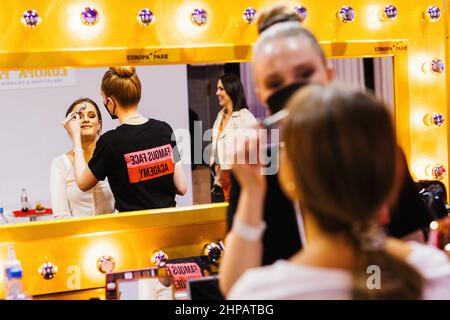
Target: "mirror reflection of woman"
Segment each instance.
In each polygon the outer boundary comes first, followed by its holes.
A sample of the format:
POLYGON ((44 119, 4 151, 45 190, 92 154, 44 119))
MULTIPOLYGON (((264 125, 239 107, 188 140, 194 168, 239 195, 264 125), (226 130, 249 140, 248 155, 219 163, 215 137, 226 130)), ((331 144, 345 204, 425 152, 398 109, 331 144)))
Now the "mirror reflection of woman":
MULTIPOLYGON (((307 29, 303 27, 294 9, 280 4, 268 8, 259 12, 258 29, 260 34, 253 50, 252 68, 255 85, 255 91, 258 97, 272 114, 284 107, 289 98, 297 89, 309 84, 330 85, 335 79, 335 71, 327 61, 323 50, 314 35, 307 29)), ((254 242, 246 254, 241 255, 240 259, 233 265, 233 272, 230 277, 220 276, 222 292, 226 295, 232 284, 246 269, 261 265, 269 265, 280 259, 287 259, 301 249, 306 243, 302 231, 301 207, 294 208, 292 201, 282 192, 276 175, 266 175, 268 191, 265 195, 264 210, 264 218, 268 228, 264 231, 262 243, 254 242), (282 219, 279 212, 285 212, 282 219)), ((421 233, 421 228, 427 228, 431 221, 430 216, 419 197, 418 191, 410 174, 406 171, 399 195, 391 211, 389 224, 385 227, 389 228, 389 234, 399 238, 407 236, 419 240, 416 234, 421 233)), ((228 227, 231 231, 241 191, 239 184, 232 175, 231 195, 227 213, 228 227)))
POLYGON ((101 96, 105 107, 112 119, 118 119, 120 124, 117 128, 102 134, 97 141, 92 158, 87 162, 80 142, 80 117, 76 114, 70 114, 62 124, 70 134, 74 146, 75 168, 75 175, 77 184, 80 189, 86 191, 91 190, 99 181, 103 181, 108 178, 115 200, 115 209, 120 212, 172 207, 176 206, 175 196, 187 194, 187 186, 185 174, 173 131, 169 124, 152 118, 148 118, 138 113, 138 108, 141 97, 142 86, 135 67, 110 67, 103 76, 101 86, 101 96))
POLYGON ((218 79, 216 94, 222 109, 219 113, 213 126, 212 149, 210 162, 214 172, 214 178, 213 189, 222 188, 224 199, 213 199, 213 202, 229 201, 231 185, 230 178, 231 163, 227 159, 228 152, 233 152, 233 150, 227 150, 227 146, 233 146, 233 135, 238 130, 242 130, 250 127, 256 124, 257 120, 247 108, 247 104, 243 87, 239 78, 234 74, 227 74, 218 79))
MULTIPOLYGON (((259 12, 258 27, 260 35, 253 51, 252 69, 255 86, 255 92, 260 101, 266 106, 268 111, 273 114, 283 107, 290 95, 298 88, 309 83, 328 85, 334 80, 335 73, 333 67, 328 64, 324 54, 318 42, 312 33, 302 26, 298 16, 293 9, 282 5, 278 5, 259 12)), ((257 266, 271 264, 280 259, 287 259, 302 248, 301 235, 299 231, 301 224, 293 204, 286 196, 281 189, 276 175, 267 175, 268 191, 265 196, 264 211, 264 219, 267 224, 262 245, 256 244, 235 264, 234 273, 231 277, 221 276, 220 282, 222 291, 226 295, 232 284, 246 269, 257 266), (279 212, 284 212, 283 218, 279 218, 279 212)), ((231 231, 240 196, 241 188, 236 179, 232 176, 232 189, 227 214, 228 227, 231 231)))
MULTIPOLYGON (((87 192, 81 191, 76 184, 74 168, 74 152, 73 149, 53 159, 51 166, 50 189, 52 208, 55 218, 77 217, 89 216, 114 212, 114 199, 109 185, 107 180, 98 182, 95 187, 87 192)), ((66 116, 75 111, 79 110, 81 143, 84 154, 85 160, 89 161, 94 151, 102 126, 102 119, 100 111, 96 103, 90 99, 86 98, 82 98, 73 102, 67 111, 66 116)))
MULTIPOLYGON (((332 300, 351 299, 450 299, 450 262, 444 251, 415 241, 406 242, 386 236, 380 221, 384 220, 397 196, 407 169, 402 163, 391 116, 386 107, 372 95, 346 88, 315 85, 296 92, 286 107, 289 112, 282 125, 282 137, 284 144, 280 151, 280 185, 290 199, 300 204, 308 245, 288 259, 279 260, 270 266, 251 268, 243 274, 228 293, 226 298, 255 300, 326 299, 332 300)), ((260 175, 260 165, 233 165, 233 172, 242 186, 242 191, 232 230, 221 265, 221 277, 233 275, 236 263, 252 249, 252 243, 262 246, 264 196, 267 191, 267 180, 260 175), (259 235, 250 231, 247 225, 258 226, 259 235)), ((285 212, 278 211, 278 219, 282 219, 285 212)))

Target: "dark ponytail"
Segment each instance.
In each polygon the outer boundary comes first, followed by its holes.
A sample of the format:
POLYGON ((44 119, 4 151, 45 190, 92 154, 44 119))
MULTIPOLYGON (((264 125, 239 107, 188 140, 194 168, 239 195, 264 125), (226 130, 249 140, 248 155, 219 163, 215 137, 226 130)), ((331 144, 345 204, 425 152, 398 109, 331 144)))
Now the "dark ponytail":
POLYGON ((355 268, 353 272, 353 287, 352 289, 353 299, 358 300, 378 299, 385 300, 397 299, 418 300, 422 298, 423 286, 424 280, 419 272, 401 258, 395 256, 384 249, 379 250, 369 251, 366 250, 356 251, 355 268), (381 281, 379 288, 370 288, 371 283, 369 279, 371 275, 370 266, 375 266, 374 272, 380 272, 381 281))

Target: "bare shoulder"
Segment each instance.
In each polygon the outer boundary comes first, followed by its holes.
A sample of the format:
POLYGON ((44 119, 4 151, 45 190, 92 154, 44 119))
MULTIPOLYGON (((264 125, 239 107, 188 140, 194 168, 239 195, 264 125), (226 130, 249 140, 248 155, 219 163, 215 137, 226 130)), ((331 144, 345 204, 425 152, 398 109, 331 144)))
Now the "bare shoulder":
POLYGON ((411 254, 413 250, 412 247, 403 241, 396 239, 392 238, 388 238, 385 243, 385 247, 388 252, 393 255, 404 260, 406 260, 411 254))

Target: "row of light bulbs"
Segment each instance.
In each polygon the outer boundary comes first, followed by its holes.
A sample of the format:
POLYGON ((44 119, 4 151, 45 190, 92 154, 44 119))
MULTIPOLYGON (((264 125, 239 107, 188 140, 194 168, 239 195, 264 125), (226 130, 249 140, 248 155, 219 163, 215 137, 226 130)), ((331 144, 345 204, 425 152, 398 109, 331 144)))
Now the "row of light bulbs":
MULTIPOLYGON (((443 164, 437 163, 438 164, 430 165, 426 166, 425 171, 426 175, 435 179, 440 180, 444 179, 447 175, 447 169, 443 164)), ((423 121, 426 126, 431 127, 437 128, 442 126, 445 122, 445 117, 442 113, 436 112, 424 114, 423 121)))
MULTIPOLYGON (((426 126, 435 128, 443 126, 445 119, 444 115, 442 113, 435 112, 431 113, 427 113, 423 118, 423 121, 426 126)), ((440 164, 436 164, 434 165, 430 165, 425 168, 425 174, 428 176, 438 180, 441 180, 447 176, 447 170, 444 165, 440 164)), ((431 73, 435 75, 440 75, 444 72, 445 66, 443 61, 439 59, 435 59, 430 63, 425 63, 421 69, 426 73, 431 73)))
MULTIPOLYGON (((444 179, 447 175, 447 169, 443 164, 437 163, 438 164, 430 165, 426 166, 425 170, 425 174, 430 177, 435 179, 440 180, 444 179)), ((431 113, 427 113, 423 118, 423 121, 426 126, 435 128, 443 126, 445 119, 444 115, 442 113, 435 112, 431 113)), ((424 73, 431 73, 435 75, 440 75, 444 72, 445 66, 443 61, 439 59, 435 59, 428 63, 423 63, 422 69, 424 73)))
MULTIPOLYGON (((213 242, 205 244, 202 251, 203 255, 208 257, 210 262, 214 264, 218 263, 223 254, 224 250, 224 246, 221 240, 218 244, 213 242)), ((116 265, 116 261, 114 257, 105 255, 99 257, 96 264, 97 268, 100 273, 106 273, 113 272, 116 265)), ((58 271, 58 267, 51 262, 47 261, 38 268, 38 272, 42 278, 46 280, 50 280, 54 278, 58 271)), ((161 268, 165 266, 169 258, 165 252, 161 250, 153 250, 150 260, 153 265, 159 268, 161 268)))
MULTIPOLYGON (((86 25, 89 26, 95 25, 99 20, 99 12, 93 7, 86 7, 80 14, 81 22, 86 25)), ((356 18, 356 11, 350 6, 343 6, 335 15, 340 22, 347 23, 353 22, 356 18)), ((23 13, 22 22, 25 25, 29 27, 36 27, 42 20, 36 10, 28 10, 23 13)), ((191 14, 191 20, 195 25, 202 26, 206 25, 208 21, 208 14, 206 10, 202 8, 196 8, 191 14)), ((139 23, 145 26, 148 26, 157 19, 149 8, 144 8, 138 12, 137 19, 139 23)), ((398 18, 398 11, 396 7, 392 5, 387 5, 384 9, 380 11, 379 18, 382 21, 392 21, 398 18)), ((441 16, 441 11, 439 7, 435 6, 429 6, 422 14, 424 19, 430 22, 436 22, 440 20, 441 16)), ((252 7, 248 7, 242 14, 242 18, 246 23, 251 24, 256 20, 257 10, 252 7)), ((295 12, 299 15, 301 21, 305 21, 308 17, 308 11, 306 7, 297 4, 294 8, 295 12)))

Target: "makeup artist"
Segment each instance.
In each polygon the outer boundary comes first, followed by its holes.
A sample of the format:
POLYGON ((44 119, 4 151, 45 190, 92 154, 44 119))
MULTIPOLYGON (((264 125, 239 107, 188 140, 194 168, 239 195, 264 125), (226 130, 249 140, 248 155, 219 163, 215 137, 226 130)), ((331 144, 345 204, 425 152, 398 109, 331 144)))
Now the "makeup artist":
POLYGON ((78 187, 84 191, 90 190, 101 180, 108 178, 115 200, 115 207, 119 212, 159 208, 174 207, 176 194, 183 195, 188 191, 183 167, 174 137, 172 128, 166 123, 155 119, 148 118, 138 113, 138 106, 141 96, 141 83, 134 67, 111 67, 103 76, 101 87, 101 95, 106 109, 113 119, 118 119, 120 124, 116 129, 106 132, 98 139, 94 153, 88 164, 86 163, 81 146, 80 135, 80 119, 78 114, 70 113, 63 123, 72 138, 74 146, 74 158, 75 176, 78 187))

